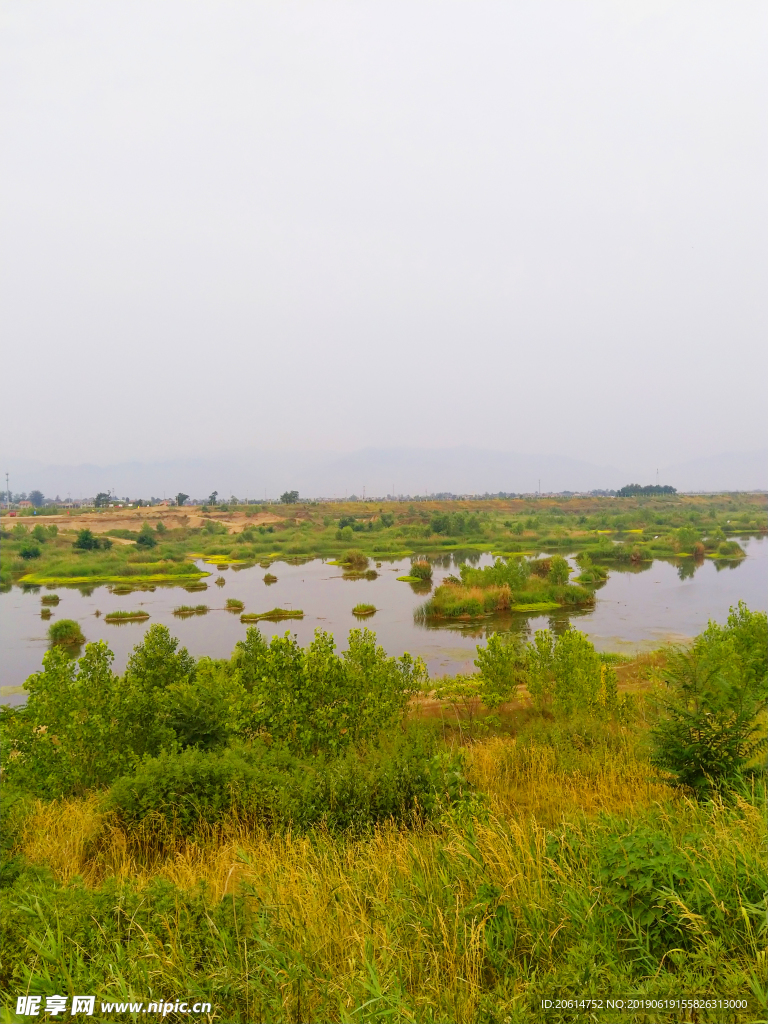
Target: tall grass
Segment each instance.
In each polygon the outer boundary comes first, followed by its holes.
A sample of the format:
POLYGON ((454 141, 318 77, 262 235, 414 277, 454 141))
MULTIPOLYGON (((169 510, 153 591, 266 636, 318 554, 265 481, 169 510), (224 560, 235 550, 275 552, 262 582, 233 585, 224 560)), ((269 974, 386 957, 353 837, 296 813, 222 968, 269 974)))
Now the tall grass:
MULTIPOLYGON (((553 756, 502 738, 473 746, 467 764, 486 794, 487 806, 447 815, 436 826, 405 829, 384 825, 361 839, 344 841, 320 830, 302 835, 246 828, 236 820, 159 851, 151 833, 131 836, 100 808, 99 797, 34 804, 20 831, 17 849, 30 863, 49 866, 57 885, 47 888, 33 872, 6 909, 6 927, 14 933, 15 954, 65 992, 69 984, 116 999, 115 992, 206 992, 224 1021, 292 1020, 541 1021, 541 998, 637 997, 651 998, 750 998, 748 1012, 671 1011, 626 1018, 641 1021, 756 1021, 764 966, 760 899, 767 882, 764 859, 765 824, 758 800, 697 805, 645 780, 641 764, 628 749, 615 769, 586 760, 566 771, 553 756), (640 857, 653 891, 627 889, 634 875, 606 875, 606 865, 625 863, 627 853, 640 857), (661 912, 644 925, 643 908, 657 903, 661 912), (42 963, 36 949, 42 944, 49 954, 42 963), (517 802, 528 785, 528 807, 517 802), (77 956, 87 940, 88 957, 77 956)), ((553 1011, 546 1020, 571 1021, 572 1014, 553 1011)), ((616 1020, 603 1011, 594 1020, 616 1020)))

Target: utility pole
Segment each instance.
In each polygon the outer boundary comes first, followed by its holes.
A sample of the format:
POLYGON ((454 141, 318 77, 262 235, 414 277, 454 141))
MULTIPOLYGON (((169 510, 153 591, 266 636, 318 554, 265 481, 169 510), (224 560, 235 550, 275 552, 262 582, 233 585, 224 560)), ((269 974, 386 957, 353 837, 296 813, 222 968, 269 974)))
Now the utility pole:
POLYGON ((6 473, 6 489, 7 505, 7 509, 10 510, 10 500, 9 479, 9 475, 10 474, 6 473))

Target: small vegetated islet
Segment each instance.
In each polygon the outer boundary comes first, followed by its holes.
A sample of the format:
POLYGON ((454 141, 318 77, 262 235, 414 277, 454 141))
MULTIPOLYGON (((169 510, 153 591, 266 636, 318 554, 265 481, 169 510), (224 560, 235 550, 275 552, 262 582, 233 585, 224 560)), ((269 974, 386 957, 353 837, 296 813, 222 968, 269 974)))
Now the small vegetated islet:
POLYGON ((105 622, 115 624, 146 621, 151 616, 145 611, 138 609, 136 610, 118 610, 107 613, 104 617, 105 622))
POLYGON ((53 644, 61 646, 74 645, 79 645, 85 642, 85 638, 83 634, 80 626, 75 620, 67 619, 61 619, 50 626, 48 630, 48 635, 50 640, 53 644))
POLYGON ((207 614, 209 610, 209 606, 202 604, 198 604, 193 606, 189 605, 183 605, 179 606, 173 610, 174 616, 182 618, 197 615, 202 615, 207 614))
POLYGON ((276 607, 268 611, 260 613, 246 613, 241 616, 241 622, 248 623, 254 623, 261 620, 270 621, 277 621, 287 619, 302 619, 304 615, 303 609, 285 609, 276 607))

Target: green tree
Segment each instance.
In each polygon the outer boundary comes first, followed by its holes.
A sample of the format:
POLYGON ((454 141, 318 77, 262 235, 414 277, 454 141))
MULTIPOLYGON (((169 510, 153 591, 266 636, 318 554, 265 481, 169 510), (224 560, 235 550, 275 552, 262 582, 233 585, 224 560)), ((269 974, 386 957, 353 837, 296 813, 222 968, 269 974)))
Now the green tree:
POLYGON ((766 669, 766 651, 768 647, 768 627, 765 613, 751 613, 741 602, 737 610, 732 609, 725 628, 710 622, 706 631, 697 638, 690 650, 676 649, 669 654, 664 676, 666 690, 656 699, 663 717, 652 732, 655 764, 671 773, 676 784, 690 789, 700 798, 738 785, 755 757, 768 746, 764 725, 758 720, 768 694, 768 673, 766 669))
POLYGON ((519 684, 527 680, 527 660, 526 653, 519 638, 492 633, 489 637, 485 648, 477 646, 477 657, 474 662, 480 673, 481 686, 480 693, 483 704, 492 711, 503 703, 514 699, 519 684))
POLYGON ((548 581, 558 586, 563 586, 568 583, 571 567, 565 558, 559 555, 554 555, 550 562, 550 567, 548 575, 548 581))
POLYGON ((214 490, 210 495, 208 500, 208 504, 215 506, 217 504, 218 492, 214 490))
POLYGON ((298 502, 299 498, 299 493, 296 489, 291 491, 287 491, 282 494, 280 499, 281 503, 286 504, 292 504, 298 502))
POLYGON ((173 722, 177 717, 182 692, 189 699, 189 685, 195 677, 196 664, 185 648, 178 649, 179 641, 171 635, 167 627, 154 623, 146 632, 141 643, 135 647, 126 667, 123 683, 122 703, 126 732, 130 737, 130 745, 136 756, 155 755, 164 746, 172 746, 176 739, 173 722))
POLYGON ((76 539, 73 543, 73 549, 85 551, 102 549, 107 550, 112 547, 112 542, 109 538, 103 537, 98 537, 89 529, 86 528, 79 531, 76 539))
POLYGON ((182 492, 179 492, 176 496, 176 502, 177 506, 183 506, 186 501, 189 497, 189 495, 182 492))
POLYGON ((34 539, 41 543, 45 543, 49 537, 49 532, 42 524, 38 523, 32 530, 31 534, 34 539))
POLYGON ((82 793, 95 786, 108 784, 129 765, 118 679, 111 671, 112 653, 103 641, 86 645, 84 656, 76 663, 63 650, 54 646, 43 656, 43 670, 27 679, 28 701, 23 708, 6 709, 3 722, 6 741, 3 754, 3 769, 9 782, 50 798, 82 793))
POLYGON ((136 540, 136 546, 149 549, 155 547, 158 543, 155 531, 154 532, 146 521, 140 530, 136 540))
POLYGON ((337 752, 353 744, 376 739, 384 728, 402 720, 412 694, 420 690, 427 672, 422 662, 405 653, 400 659, 388 658, 369 629, 353 630, 349 633, 348 650, 339 657, 332 635, 318 630, 308 648, 301 648, 288 631, 283 637, 274 637, 268 645, 257 628, 249 628, 245 641, 238 643, 233 662, 248 693, 243 706, 243 729, 247 736, 266 735, 297 753, 337 752))
POLYGON ((19 554, 22 559, 29 560, 40 557, 41 551, 39 545, 31 541, 23 541, 19 549, 19 554))
POLYGON ((102 507, 108 505, 110 500, 110 494, 107 492, 99 492, 96 496, 94 503, 95 507, 102 507))
POLYGON ((677 551, 684 553, 691 553, 696 543, 699 539, 699 535, 698 531, 691 527, 684 526, 675 531, 675 547, 677 551))
POLYGON ((38 490, 32 490, 29 495, 29 499, 33 506, 37 507, 41 507, 45 501, 44 496, 42 492, 38 490))
POLYGON ((551 705, 558 713, 568 715, 578 710, 588 711, 594 707, 604 679, 600 658, 592 644, 584 634, 574 629, 569 629, 557 637, 550 631, 537 631, 528 654, 528 689, 538 708, 542 709, 551 705))

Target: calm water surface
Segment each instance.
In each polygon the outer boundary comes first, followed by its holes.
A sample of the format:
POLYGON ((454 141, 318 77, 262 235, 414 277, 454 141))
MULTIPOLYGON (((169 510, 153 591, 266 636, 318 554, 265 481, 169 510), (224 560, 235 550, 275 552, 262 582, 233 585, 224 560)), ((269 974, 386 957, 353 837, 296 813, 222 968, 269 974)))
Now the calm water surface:
MULTIPOLYGON (((413 611, 429 595, 395 579, 408 571, 410 559, 381 563, 377 580, 344 580, 340 569, 318 559, 299 566, 276 561, 269 570, 279 581, 269 586, 263 580, 266 570, 258 565, 242 570, 213 571, 205 592, 188 593, 180 587, 159 587, 155 591, 115 595, 104 584, 88 594, 74 588, 56 588, 61 600, 49 621, 40 619, 41 595, 50 591, 13 588, 0 597, 0 701, 15 703, 25 698, 14 690, 41 665, 49 622, 64 618, 77 619, 88 641, 105 639, 115 654, 115 670, 122 670, 131 651, 151 623, 165 623, 192 654, 227 658, 246 630, 238 615, 224 611, 227 597, 243 600, 246 611, 263 612, 275 607, 303 609, 304 619, 258 625, 267 637, 290 629, 303 645, 310 642, 316 629, 330 630, 343 648, 349 630, 364 624, 374 630, 387 652, 396 656, 406 650, 425 659, 433 676, 472 670, 476 646, 492 628, 529 633, 541 628, 565 629, 569 621, 588 635, 599 649, 632 652, 695 636, 711 618, 723 622, 730 607, 743 599, 752 610, 768 610, 768 538, 741 540, 748 557, 736 563, 686 561, 678 565, 658 560, 642 572, 611 572, 607 583, 598 590, 596 606, 584 612, 508 617, 495 621, 435 627, 413 622, 413 611), (111 611, 140 609, 150 613, 149 621, 118 626, 105 623, 103 615, 111 611), (206 615, 181 620, 172 614, 175 606, 205 602, 212 610, 206 615), (361 623, 352 614, 353 606, 362 602, 374 604, 379 611, 361 623), (219 574, 226 582, 222 588, 213 583, 219 574)), ((435 560, 434 585, 456 569, 455 558, 447 555, 435 560)), ((490 554, 472 557, 472 562, 483 566, 493 561, 490 554)))

